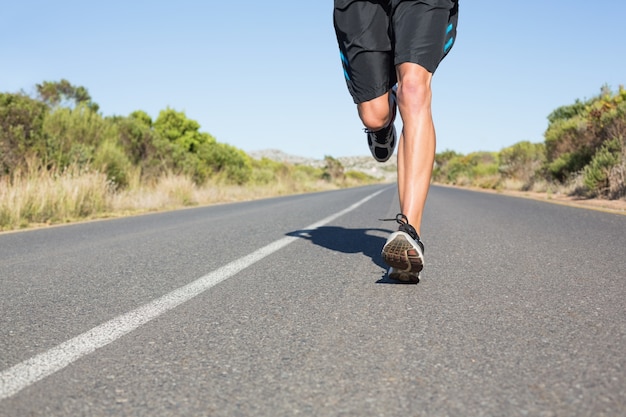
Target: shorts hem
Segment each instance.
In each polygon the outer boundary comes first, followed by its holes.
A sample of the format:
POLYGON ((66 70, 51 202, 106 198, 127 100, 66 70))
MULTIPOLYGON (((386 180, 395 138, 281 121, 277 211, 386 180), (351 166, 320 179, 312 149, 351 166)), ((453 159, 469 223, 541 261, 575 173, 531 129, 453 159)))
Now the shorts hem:
POLYGON ((370 101, 383 95, 389 91, 392 87, 385 85, 383 85, 370 90, 365 92, 361 92, 358 94, 351 92, 351 94, 355 104, 358 104, 370 101))
POLYGON ((429 73, 434 74, 440 63, 434 63, 424 59, 423 57, 419 57, 410 55, 405 55, 403 56, 399 56, 394 59, 394 65, 397 66, 404 63, 411 63, 416 64, 426 69, 429 73))

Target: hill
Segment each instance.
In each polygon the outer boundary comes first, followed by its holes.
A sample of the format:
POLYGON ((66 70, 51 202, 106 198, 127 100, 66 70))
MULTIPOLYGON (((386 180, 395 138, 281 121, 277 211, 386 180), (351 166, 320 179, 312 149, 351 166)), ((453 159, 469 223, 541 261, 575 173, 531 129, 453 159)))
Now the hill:
MULTIPOLYGON (((385 182, 392 182, 396 180, 396 176, 397 165, 395 156, 385 163, 376 162, 370 155, 366 156, 336 157, 346 171, 354 171, 361 172, 373 177, 382 179, 385 182)), ((273 161, 295 165, 301 165, 310 166, 316 168, 323 168, 326 164, 325 160, 302 157, 288 154, 282 151, 275 149, 266 149, 257 151, 249 152, 248 155, 257 160, 265 158, 273 161)))

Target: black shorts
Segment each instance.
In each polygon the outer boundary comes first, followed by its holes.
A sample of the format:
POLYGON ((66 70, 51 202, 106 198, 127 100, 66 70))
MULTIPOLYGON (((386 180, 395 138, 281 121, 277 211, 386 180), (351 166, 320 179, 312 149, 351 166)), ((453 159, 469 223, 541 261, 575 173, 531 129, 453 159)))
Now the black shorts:
POLYGON ((344 73, 349 90, 356 104, 381 96, 397 83, 396 66, 406 62, 418 64, 433 74, 441 61, 450 50, 455 40, 458 15, 458 0, 334 0, 334 26, 339 46, 344 73))

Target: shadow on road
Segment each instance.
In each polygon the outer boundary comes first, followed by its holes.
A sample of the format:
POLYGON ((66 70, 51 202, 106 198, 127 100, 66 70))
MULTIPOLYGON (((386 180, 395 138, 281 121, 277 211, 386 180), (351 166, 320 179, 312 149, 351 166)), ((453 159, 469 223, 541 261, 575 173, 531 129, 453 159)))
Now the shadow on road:
MULTIPOLYGON (((362 253, 378 266, 386 271, 388 268, 381 258, 381 249, 386 241, 386 237, 375 236, 372 232, 382 232, 385 236, 393 231, 385 229, 350 229, 332 226, 325 226, 310 230, 298 230, 286 234, 289 236, 299 237, 311 241, 312 243, 331 250, 343 253, 362 253)), ((388 280, 386 272, 377 283, 397 283, 394 281, 388 280)))

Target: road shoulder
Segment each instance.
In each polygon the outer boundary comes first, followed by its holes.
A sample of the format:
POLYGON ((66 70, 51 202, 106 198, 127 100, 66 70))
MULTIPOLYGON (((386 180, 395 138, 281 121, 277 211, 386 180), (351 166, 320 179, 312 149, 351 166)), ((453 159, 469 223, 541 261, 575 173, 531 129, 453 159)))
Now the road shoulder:
POLYGON ((445 187, 463 189, 468 189, 474 191, 495 194, 499 194, 516 197, 532 199, 551 203, 601 211, 617 214, 626 215, 626 200, 609 200, 593 198, 589 199, 585 198, 570 196, 563 194, 552 194, 527 191, 497 190, 483 189, 476 187, 463 187, 446 184, 434 183, 434 185, 445 187))

